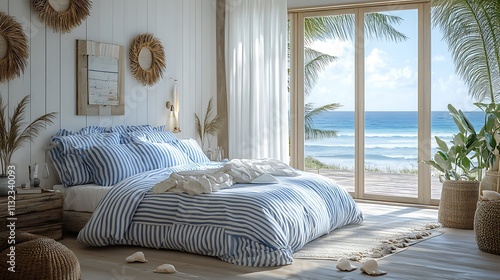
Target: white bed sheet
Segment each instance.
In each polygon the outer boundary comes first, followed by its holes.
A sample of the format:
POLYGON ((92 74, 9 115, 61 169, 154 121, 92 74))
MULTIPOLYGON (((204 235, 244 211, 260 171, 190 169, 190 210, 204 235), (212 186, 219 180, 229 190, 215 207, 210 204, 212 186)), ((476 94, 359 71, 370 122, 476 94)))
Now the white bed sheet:
POLYGON ((63 210, 79 211, 88 212, 93 212, 102 198, 108 193, 112 186, 102 186, 94 184, 87 184, 85 185, 81 185, 69 187, 65 187, 62 185, 56 185, 52 188, 59 191, 63 193, 64 199, 63 210))

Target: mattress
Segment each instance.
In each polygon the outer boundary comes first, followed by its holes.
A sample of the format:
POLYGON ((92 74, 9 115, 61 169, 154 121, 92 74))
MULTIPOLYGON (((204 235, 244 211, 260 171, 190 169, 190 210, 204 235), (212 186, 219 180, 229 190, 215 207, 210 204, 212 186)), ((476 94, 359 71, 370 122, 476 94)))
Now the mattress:
POLYGON ((70 187, 65 187, 62 185, 56 185, 52 188, 59 191, 63 194, 64 200, 63 209, 65 210, 87 212, 94 212, 98 204, 101 200, 108 192, 112 186, 102 186, 94 184, 87 184, 83 185, 79 185, 70 187))

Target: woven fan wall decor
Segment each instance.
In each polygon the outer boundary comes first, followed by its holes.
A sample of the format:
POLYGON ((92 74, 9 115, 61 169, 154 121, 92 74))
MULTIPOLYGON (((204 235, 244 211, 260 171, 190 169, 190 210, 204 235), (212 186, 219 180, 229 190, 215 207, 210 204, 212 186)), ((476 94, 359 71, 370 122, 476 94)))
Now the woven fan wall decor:
POLYGON ((130 47, 129 56, 131 71, 139 82, 146 86, 151 86, 158 82, 163 75, 166 66, 164 48, 160 40, 150 33, 147 33, 136 36, 133 40, 130 47))
POLYGON ((84 19, 89 16, 92 5, 91 0, 31 0, 31 3, 35 12, 43 22, 57 32, 67 33, 75 27, 80 25, 84 19))
POLYGON ((29 55, 28 46, 28 39, 22 27, 13 17, 2 12, 0 12, 0 83, 2 83, 12 79, 18 77, 23 73, 27 63, 27 59, 29 55))

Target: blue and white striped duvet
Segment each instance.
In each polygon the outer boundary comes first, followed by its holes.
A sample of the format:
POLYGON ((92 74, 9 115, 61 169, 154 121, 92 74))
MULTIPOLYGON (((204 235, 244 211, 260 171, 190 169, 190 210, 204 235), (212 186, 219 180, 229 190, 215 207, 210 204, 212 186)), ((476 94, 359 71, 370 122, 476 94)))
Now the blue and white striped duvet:
POLYGON ((153 194, 150 190, 154 184, 166 178, 170 172, 215 168, 214 163, 201 163, 151 171, 135 175, 117 184, 100 203, 89 222, 78 235, 78 241, 91 246, 101 246, 121 244, 170 249, 217 257, 230 263, 248 266, 279 266, 293 263, 293 253, 310 241, 335 229, 351 223, 361 223, 362 214, 350 195, 332 181, 319 175, 304 173, 297 177, 278 177, 279 184, 238 184, 215 193, 193 196, 174 193, 153 194))

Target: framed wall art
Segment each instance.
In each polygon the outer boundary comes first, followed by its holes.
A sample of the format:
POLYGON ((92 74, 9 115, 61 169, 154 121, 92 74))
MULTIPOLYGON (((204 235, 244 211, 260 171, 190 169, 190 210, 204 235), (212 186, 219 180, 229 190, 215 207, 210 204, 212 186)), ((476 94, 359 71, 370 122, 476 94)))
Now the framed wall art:
POLYGON ((117 45, 81 40, 77 40, 77 115, 124 115, 123 75, 123 70, 122 47, 117 45))

